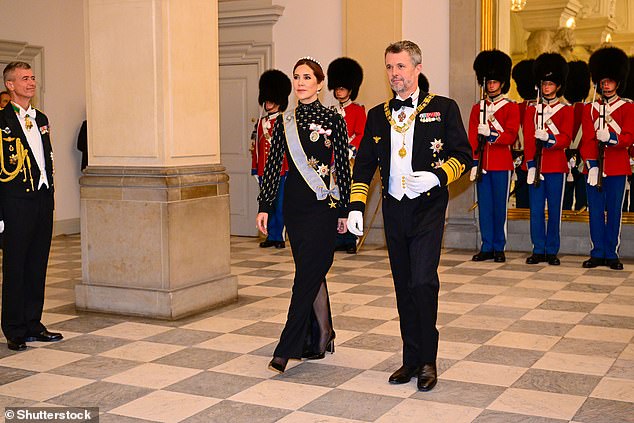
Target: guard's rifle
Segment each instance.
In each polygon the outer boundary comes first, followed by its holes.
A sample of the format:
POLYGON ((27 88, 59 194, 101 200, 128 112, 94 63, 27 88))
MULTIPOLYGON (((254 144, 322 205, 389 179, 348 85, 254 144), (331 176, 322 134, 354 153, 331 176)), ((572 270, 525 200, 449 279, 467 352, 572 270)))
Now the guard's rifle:
MULTIPOLYGON (((485 136, 481 134, 478 134, 478 144, 476 152, 478 157, 478 160, 476 172, 476 176, 475 180, 479 183, 482 179, 483 163, 483 159, 484 151, 486 144, 487 140, 485 136)), ((484 78, 481 91, 480 114, 480 124, 488 124, 487 114, 486 109, 487 103, 486 84, 486 80, 484 78)))
MULTIPOLYGON (((605 148, 605 144, 602 142, 598 142, 598 156, 597 160, 598 168, 597 182, 596 186, 599 192, 602 192, 602 187, 604 164, 605 148)), ((599 129, 604 129, 606 125, 606 107, 605 103, 600 105, 599 124, 599 129)))
MULTIPOLYGON (((535 188, 539 188, 541 181, 541 174, 542 156, 543 144, 541 139, 535 138, 536 148, 535 154, 533 159, 535 164, 535 178, 533 184, 535 188)), ((541 88, 541 81, 538 90, 538 98, 536 108, 537 120, 536 125, 536 129, 540 130, 544 130, 544 105, 542 97, 541 88)))

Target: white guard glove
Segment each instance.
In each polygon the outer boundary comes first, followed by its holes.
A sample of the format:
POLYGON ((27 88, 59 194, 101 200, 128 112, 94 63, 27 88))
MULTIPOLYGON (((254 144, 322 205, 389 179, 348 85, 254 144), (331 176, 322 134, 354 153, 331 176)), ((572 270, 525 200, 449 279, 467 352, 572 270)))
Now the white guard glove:
POLYGON ((598 176, 599 168, 597 167, 591 167, 588 172, 587 183, 591 186, 596 186, 598 182, 598 176))
POLYGON ((528 185, 530 185, 534 184, 535 178, 536 170, 534 167, 528 169, 527 177, 526 181, 528 185))
POLYGON ((610 139, 610 133, 607 127, 599 129, 596 132, 596 137, 598 141, 603 142, 608 142, 610 139))
POLYGON ((5 225, 3 220, 0 220, 0 233, 3 233, 4 231, 5 225))
POLYGON ((476 180, 477 172, 477 166, 473 166, 470 171, 469 180, 472 182, 476 180))
POLYGON ((426 171, 416 171, 418 172, 413 172, 409 175, 405 176, 406 186, 413 191, 419 193, 424 193, 428 191, 437 186, 440 186, 440 182, 438 178, 434 173, 426 171))
POLYGON ((535 132, 535 138, 536 138, 542 141, 546 141, 549 139, 549 135, 547 131, 543 129, 536 129, 535 132))
POLYGON ((489 137, 491 133, 490 128, 488 124, 479 124, 478 127, 478 134, 482 135, 486 137, 489 137))
POLYGON ((350 211, 348 215, 347 224, 348 231, 353 234, 359 236, 363 236, 363 213, 360 211, 350 211))

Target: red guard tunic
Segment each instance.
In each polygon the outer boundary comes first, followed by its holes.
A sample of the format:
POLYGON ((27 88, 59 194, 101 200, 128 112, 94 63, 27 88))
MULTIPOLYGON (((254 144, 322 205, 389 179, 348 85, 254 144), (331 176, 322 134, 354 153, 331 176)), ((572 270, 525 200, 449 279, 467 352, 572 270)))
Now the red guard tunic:
MULTIPOLYGON (((252 175, 263 176, 265 164, 268 157, 271 146, 271 141, 274 125, 279 113, 273 113, 260 119, 252 136, 251 155, 252 153, 252 175)), ((284 156, 281 172, 281 175, 285 175, 288 170, 288 165, 286 156, 284 156)))
MULTIPOLYGON (((484 148, 482 168, 487 171, 492 170, 513 170, 513 160, 510 146, 514 145, 520 125, 520 110, 518 104, 506 98, 500 98, 493 102, 488 99, 486 100, 487 120, 491 131, 490 142, 487 142, 484 148)), ((477 155, 478 143, 478 125, 480 122, 480 103, 476 103, 473 107, 470 114, 468 135, 470 143, 472 147, 474 160, 481 160, 477 155)))
MULTIPOLYGON (((572 140, 574 121, 574 108, 568 104, 559 101, 549 104, 544 104, 544 129, 548 132, 550 139, 554 138, 555 142, 552 147, 542 148, 541 169, 541 173, 567 173, 569 169, 565 149, 569 147, 572 140)), ((535 132, 536 113, 538 105, 534 104, 527 108, 523 126, 525 158, 527 162, 534 160, 536 151, 535 132)))
MULTIPOLYGON (((632 173, 629 161, 628 149, 634 142, 634 104, 629 100, 616 97, 606 104, 607 124, 612 137, 616 138, 617 143, 605 148, 603 171, 606 176, 628 175, 632 173), (621 130, 617 136, 617 128, 621 130)), ((601 108, 604 103, 601 99, 593 103, 585 104, 582 120, 582 138, 580 148, 580 153, 584 161, 597 160, 598 156, 598 142, 596 138, 596 132, 601 108)))
POLYGON ((346 123, 348 134, 349 144, 354 146, 354 151, 357 151, 363 136, 366 120, 366 114, 364 106, 358 104, 349 100, 346 102, 336 106, 336 110, 343 116, 346 123))

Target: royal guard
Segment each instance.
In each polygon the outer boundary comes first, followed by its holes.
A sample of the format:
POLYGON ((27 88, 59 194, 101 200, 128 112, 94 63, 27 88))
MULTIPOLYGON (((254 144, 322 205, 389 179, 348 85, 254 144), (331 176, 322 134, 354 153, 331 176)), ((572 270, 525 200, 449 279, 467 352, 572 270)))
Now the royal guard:
POLYGON ((578 211, 585 210, 587 206, 586 179, 583 173, 583 164, 578 149, 582 134, 581 127, 582 116, 585 105, 585 101, 588 96, 590 89, 590 72, 587 63, 583 61, 573 61, 568 63, 569 71, 564 94, 565 99, 573 106, 574 111, 573 136, 570 147, 566 150, 568 161, 569 172, 567 176, 563 202, 563 210, 574 210, 578 211))
POLYGON ((511 146, 515 143, 520 124, 520 114, 518 104, 503 96, 510 90, 510 77, 512 61, 508 55, 498 50, 489 50, 478 53, 473 66, 479 83, 483 90, 483 99, 474 105, 471 111, 469 122, 469 139, 473 152, 473 165, 469 179, 476 182, 480 229, 482 241, 481 250, 471 258, 474 262, 492 259, 496 262, 505 262, 506 225, 510 178, 514 167, 511 146))
POLYGON ((627 176, 631 174, 628 150, 634 142, 634 104, 629 100, 618 97, 617 89, 624 89, 629 71, 629 61, 627 55, 620 49, 613 47, 606 47, 596 51, 590 56, 589 67, 597 95, 597 99, 585 106, 582 119, 582 138, 580 148, 581 155, 587 168, 587 186, 590 232, 592 247, 589 259, 583 262, 583 268, 593 268, 604 264, 614 270, 623 270, 623 265, 619 259, 618 251, 620 240, 622 205, 627 176))
MULTIPOLYGON (((265 166, 271 146, 271 140, 275 121, 288 106, 288 100, 291 90, 291 83, 289 78, 282 72, 278 70, 267 70, 261 76, 259 82, 259 93, 258 102, 262 106, 264 116, 259 119, 252 134, 252 144, 251 148, 252 158, 252 173, 258 180, 261 185, 265 166)), ((281 173, 280 184, 274 207, 268 218, 268 232, 267 239, 258 245, 263 248, 273 247, 278 248, 285 248, 284 231, 284 222, 282 210, 284 188, 284 184, 288 167, 286 157, 284 157, 281 173)))
POLYGON ((573 108, 559 98, 564 92, 569 65, 559 53, 544 53, 535 60, 533 67, 534 76, 539 88, 538 98, 536 103, 528 107, 523 124, 523 131, 525 143, 525 156, 528 170, 527 183, 529 187, 530 217, 530 233, 533 246, 532 255, 525 260, 528 265, 546 262, 550 265, 559 265, 560 261, 557 256, 560 246, 560 230, 563 190, 568 167, 568 162, 565 151, 571 143, 573 129, 574 113, 573 108), (546 204, 548 211, 547 225, 545 214, 546 204))
MULTIPOLYGON (((526 110, 529 104, 535 103, 537 92, 536 83, 534 79, 533 68, 534 58, 521 61, 514 66, 512 72, 512 77, 515 82, 518 93, 523 100, 518 106, 520 113, 520 122, 523 122, 526 110)), ((524 158, 524 141, 522 131, 518 131, 518 136, 512 148, 515 171, 515 186, 513 190, 516 201, 516 208, 529 208, 529 203, 528 186, 526 182, 527 172, 526 164, 524 158)))
MULTIPOLYGON (((352 164, 363 136, 366 119, 366 114, 364 106, 354 102, 356 100, 363 78, 363 72, 361 67, 358 62, 350 58, 344 57, 335 59, 327 68, 328 85, 328 89, 333 90, 333 94, 338 102, 335 108, 344 118, 347 127, 349 155, 352 164)), ((356 253, 356 245, 357 237, 349 232, 337 235, 336 250, 344 250, 350 254, 356 253)))

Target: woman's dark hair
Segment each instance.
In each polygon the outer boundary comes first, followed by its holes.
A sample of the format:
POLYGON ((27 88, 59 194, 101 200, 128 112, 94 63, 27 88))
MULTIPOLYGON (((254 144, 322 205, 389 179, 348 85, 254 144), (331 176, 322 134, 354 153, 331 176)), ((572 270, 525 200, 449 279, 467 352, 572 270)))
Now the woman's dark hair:
POLYGON ((318 83, 320 83, 325 80, 325 75, 323 70, 321 66, 315 59, 309 58, 300 58, 296 63, 293 68, 293 74, 297 68, 301 65, 307 65, 313 72, 316 78, 318 83))

